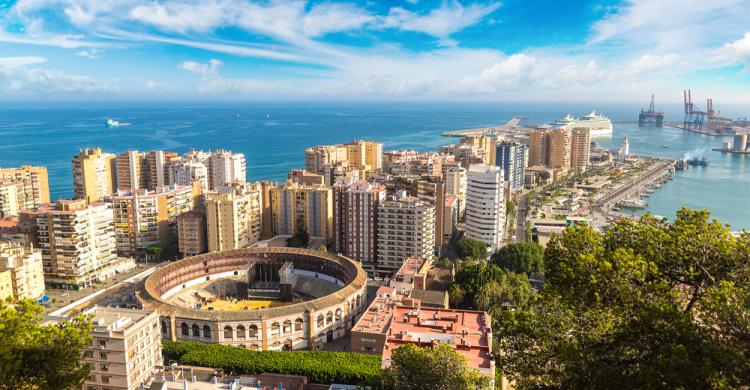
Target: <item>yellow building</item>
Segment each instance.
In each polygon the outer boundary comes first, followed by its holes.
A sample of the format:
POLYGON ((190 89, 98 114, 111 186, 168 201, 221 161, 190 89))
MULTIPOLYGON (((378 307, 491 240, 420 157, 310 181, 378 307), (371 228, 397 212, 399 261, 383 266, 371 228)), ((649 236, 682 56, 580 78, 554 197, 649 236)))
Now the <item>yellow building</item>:
POLYGON ((4 271, 0 271, 0 300, 6 300, 13 297, 13 288, 11 272, 8 270, 4 271))
POLYGON ((295 183, 287 183, 282 186, 274 187, 271 191, 271 198, 272 218, 274 235, 294 235, 297 222, 303 222, 308 233, 312 237, 322 237, 328 239, 333 239, 333 196, 331 187, 325 186, 306 186, 295 183))
POLYGON ((87 203, 99 202, 104 196, 112 194, 116 188, 116 158, 114 154, 102 152, 100 148, 82 150, 72 159, 72 164, 74 187, 74 199, 85 199, 87 203))
POLYGON ((482 163, 489 165, 495 165, 495 150, 497 139, 496 137, 492 137, 479 135, 477 136, 466 136, 462 138, 460 142, 461 144, 470 145, 482 151, 481 153, 482 157, 482 163))
POLYGON ((43 270, 43 262, 41 252, 36 250, 13 243, 7 242, 0 242, 0 272, 9 272, 11 277, 12 287, 12 295, 18 299, 38 299, 43 295, 45 290, 43 270))
POLYGON ((8 219, 17 216, 19 211, 18 196, 18 186, 15 182, 7 181, 0 181, 0 219, 8 219))
POLYGON ((591 140, 590 129, 584 128, 574 128, 571 132, 570 150, 571 158, 571 167, 575 169, 585 170, 589 163, 590 156, 591 140))
POLYGON ((348 163, 351 168, 361 169, 367 171, 382 169, 382 144, 371 141, 366 141, 360 140, 358 141, 354 141, 345 145, 347 149, 347 157, 348 163))
POLYGON ((260 184, 254 184, 237 181, 219 186, 218 192, 207 194, 205 199, 206 217, 206 228, 208 239, 208 252, 220 251, 247 247, 260 240, 261 234, 262 208, 262 188, 260 184))
POLYGON ((0 168, 0 182, 13 183, 16 190, 16 201, 18 205, 18 210, 29 209, 50 202, 50 198, 47 167, 22 166, 18 168, 0 168))

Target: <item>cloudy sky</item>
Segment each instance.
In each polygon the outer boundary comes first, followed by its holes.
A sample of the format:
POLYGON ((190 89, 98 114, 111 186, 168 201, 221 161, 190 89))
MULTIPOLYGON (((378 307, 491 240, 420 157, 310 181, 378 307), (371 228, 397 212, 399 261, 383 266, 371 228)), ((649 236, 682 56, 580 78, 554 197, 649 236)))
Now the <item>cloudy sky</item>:
POLYGON ((680 100, 683 88, 691 88, 702 96, 710 94, 717 100, 750 103, 750 0, 629 0, 625 1, 539 0, 469 1, 382 0, 356 1, 151 0, 0 0, 0 100, 135 99, 277 99, 444 100, 645 101, 653 91, 665 101, 680 100))

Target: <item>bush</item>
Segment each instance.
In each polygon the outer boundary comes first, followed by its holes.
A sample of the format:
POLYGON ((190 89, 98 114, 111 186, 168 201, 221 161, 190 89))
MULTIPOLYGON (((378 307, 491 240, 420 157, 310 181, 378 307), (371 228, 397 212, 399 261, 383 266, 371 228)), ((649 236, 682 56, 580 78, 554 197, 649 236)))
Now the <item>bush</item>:
POLYGON ((524 273, 528 275, 539 275, 544 273, 544 265, 543 261, 544 253, 544 249, 541 245, 531 242, 523 242, 519 243, 511 243, 499 249, 496 253, 492 255, 492 262, 507 271, 518 273, 524 273))
POLYGON ((284 352, 280 351, 251 351, 243 348, 216 344, 208 344, 196 342, 175 342, 162 340, 164 359, 176 361, 181 364, 224 369, 226 373, 254 375, 266 372, 308 376, 309 382, 326 384, 337 383, 369 386, 381 382, 381 360, 380 356, 343 352, 307 351, 284 352))
POLYGON ((457 244, 456 251, 458 257, 462 259, 485 260, 487 255, 487 246, 484 242, 474 239, 468 237, 464 237, 459 240, 457 244))

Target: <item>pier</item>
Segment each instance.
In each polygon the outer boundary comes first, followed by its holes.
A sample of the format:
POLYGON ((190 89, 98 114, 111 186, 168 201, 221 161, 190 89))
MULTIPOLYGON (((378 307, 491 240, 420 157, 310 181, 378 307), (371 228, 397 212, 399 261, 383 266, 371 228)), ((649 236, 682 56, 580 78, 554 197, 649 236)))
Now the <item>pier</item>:
POLYGON ((596 200, 595 206, 607 212, 616 205, 632 195, 643 191, 646 187, 654 182, 664 178, 667 175, 674 170, 674 161, 661 161, 644 173, 639 174, 631 180, 596 200))
POLYGON ((517 127, 520 122, 523 118, 518 118, 514 117, 505 124, 496 126, 488 127, 467 129, 444 131, 441 136, 448 137, 463 137, 470 136, 493 135, 502 132, 508 131, 513 129, 517 127))

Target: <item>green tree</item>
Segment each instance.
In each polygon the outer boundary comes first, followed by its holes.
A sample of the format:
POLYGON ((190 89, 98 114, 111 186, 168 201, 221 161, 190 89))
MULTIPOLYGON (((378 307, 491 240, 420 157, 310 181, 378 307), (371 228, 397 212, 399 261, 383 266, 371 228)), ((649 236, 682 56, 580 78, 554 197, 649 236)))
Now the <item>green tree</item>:
POLYGON ((624 219, 612 224, 605 235, 588 227, 566 230, 562 236, 552 238, 545 251, 546 283, 539 300, 528 308, 504 314, 497 332, 498 363, 519 389, 550 388, 612 389, 619 388, 663 389, 688 388, 714 389, 750 387, 750 288, 744 275, 750 264, 750 240, 746 233, 735 239, 727 227, 709 218, 709 212, 682 209, 672 223, 646 215, 636 222, 624 219))
POLYGON ((487 255, 487 245, 481 241, 467 237, 463 237, 457 242, 456 253, 459 258, 463 259, 482 260, 486 259, 487 255))
POLYGON ((310 237, 307 228, 306 224, 303 218, 298 218, 295 225, 295 232, 293 236, 287 239, 287 246, 292 247, 297 247, 304 248, 308 246, 310 237))
POLYGON ((523 242, 519 243, 512 243, 502 247, 497 252, 492 255, 492 262, 505 270, 517 273, 524 273, 528 275, 538 275, 544 273, 544 264, 543 259, 544 253, 544 249, 541 245, 531 242, 523 242))
POLYGON ((147 255, 150 259, 152 259, 157 262, 160 261, 161 257, 162 257, 163 249, 161 245, 153 245, 146 248, 145 251, 147 255))
POLYGON ((20 389, 55 390, 80 388, 89 371, 88 365, 77 366, 82 356, 82 348, 90 344, 91 339, 90 332, 92 328, 90 318, 83 316, 77 316, 69 320, 59 322, 54 325, 40 325, 43 318, 43 308, 31 300, 22 300, 11 306, 11 302, 0 301, 0 366, 0 390, 20 389))
POLYGON ((392 352, 392 365, 383 371, 383 384, 385 389, 423 390, 473 390, 477 388, 488 388, 490 382, 477 371, 469 368, 465 357, 456 351, 454 347, 447 344, 439 344, 435 346, 423 348, 410 344, 404 344, 392 352))

